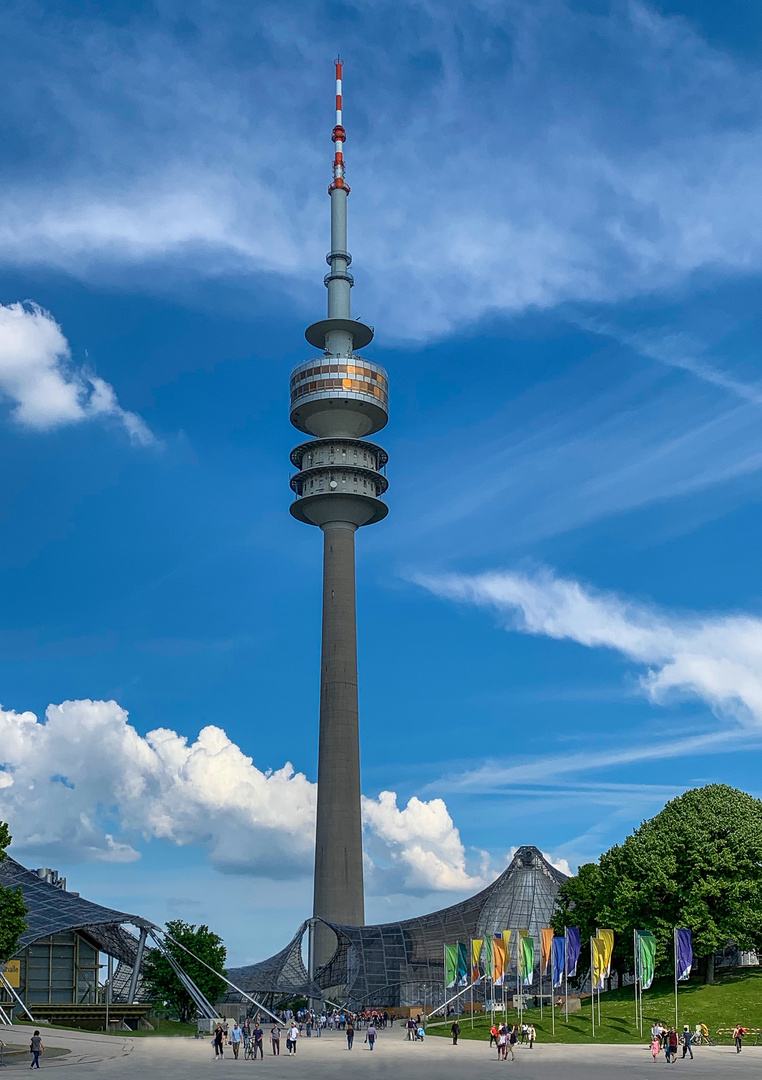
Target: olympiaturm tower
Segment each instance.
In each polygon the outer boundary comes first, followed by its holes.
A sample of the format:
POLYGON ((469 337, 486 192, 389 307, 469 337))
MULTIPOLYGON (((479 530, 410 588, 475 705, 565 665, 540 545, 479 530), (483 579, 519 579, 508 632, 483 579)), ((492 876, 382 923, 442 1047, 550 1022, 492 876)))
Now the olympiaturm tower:
MULTIPOLYGON (((296 497, 290 509, 296 519, 322 528, 324 538, 323 595, 317 811, 313 915, 345 925, 364 925, 364 911, 355 598, 355 530, 383 519, 389 510, 380 497, 388 487, 384 472, 388 454, 366 438, 384 427, 388 418, 388 387, 386 370, 356 354, 373 339, 373 328, 351 318, 349 293, 353 284, 347 247, 347 199, 350 189, 345 180, 343 150, 346 134, 342 122, 342 61, 336 60, 336 120, 331 137, 335 145, 333 180, 328 189, 331 201, 331 248, 326 258, 330 269, 324 280, 328 293, 327 318, 308 326, 306 340, 323 353, 294 369, 290 382, 290 420, 297 429, 315 437, 292 450, 291 461, 298 470, 290 482, 296 497)), ((313 938, 311 963, 316 969, 329 960, 334 948, 332 931, 318 922, 313 938)))

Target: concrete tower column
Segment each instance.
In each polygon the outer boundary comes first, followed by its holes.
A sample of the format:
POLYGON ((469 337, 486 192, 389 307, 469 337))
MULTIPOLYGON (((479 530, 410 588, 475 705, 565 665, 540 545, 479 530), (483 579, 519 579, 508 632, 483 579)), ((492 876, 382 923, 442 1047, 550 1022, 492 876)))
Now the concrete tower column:
MULTIPOLYGON (((389 510, 381 499, 387 487, 385 450, 364 438, 384 427, 388 418, 388 381, 385 369, 355 352, 371 342, 374 329, 351 318, 350 291, 353 285, 347 241, 347 198, 350 190, 344 179, 343 147, 346 137, 342 122, 341 61, 337 61, 336 123, 331 137, 335 145, 333 181, 331 185, 331 249, 326 258, 330 269, 324 280, 328 293, 327 318, 308 326, 305 336, 323 354, 299 365, 291 375, 291 423, 313 438, 292 450, 291 460, 298 470, 289 483, 296 496, 290 511, 297 520, 320 527, 324 535, 323 594, 317 809, 313 916, 318 920, 356 926, 364 924, 364 902, 355 595, 355 531, 384 518, 389 510)), ((311 938, 310 971, 317 973, 332 957, 337 942, 331 929, 316 920, 311 938)))
MULTIPOLYGON (((355 525, 345 522, 330 522, 323 526, 324 542, 322 631, 317 814, 313 915, 348 925, 362 925, 364 921, 364 890, 363 879, 355 588, 355 525)), ((328 961, 335 946, 334 934, 318 923, 315 932, 315 961, 318 966, 328 961)))

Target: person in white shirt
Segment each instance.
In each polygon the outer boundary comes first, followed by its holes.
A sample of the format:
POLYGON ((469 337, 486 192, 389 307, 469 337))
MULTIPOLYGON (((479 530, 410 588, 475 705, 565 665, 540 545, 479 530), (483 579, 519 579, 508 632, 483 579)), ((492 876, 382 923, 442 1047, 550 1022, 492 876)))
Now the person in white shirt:
POLYGON ((288 1038, 287 1043, 290 1043, 289 1052, 297 1053, 297 1040, 299 1036, 299 1030, 296 1024, 292 1023, 288 1033, 288 1038))

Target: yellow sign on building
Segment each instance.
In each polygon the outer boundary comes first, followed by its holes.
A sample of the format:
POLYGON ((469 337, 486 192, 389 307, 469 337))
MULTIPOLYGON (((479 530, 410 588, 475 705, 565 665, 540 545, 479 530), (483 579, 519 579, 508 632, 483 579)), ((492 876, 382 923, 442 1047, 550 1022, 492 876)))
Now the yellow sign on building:
POLYGON ((4 965, 0 965, 0 970, 2 970, 6 980, 14 989, 18 989, 20 985, 20 959, 6 961, 4 965))

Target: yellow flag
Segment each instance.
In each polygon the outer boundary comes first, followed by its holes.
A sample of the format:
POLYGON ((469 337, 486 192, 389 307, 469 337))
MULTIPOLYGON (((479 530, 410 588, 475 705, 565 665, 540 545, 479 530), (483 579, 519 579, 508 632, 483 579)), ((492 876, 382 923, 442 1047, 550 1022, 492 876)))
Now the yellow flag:
POLYGON ((511 958, 510 944, 512 932, 511 930, 503 930, 502 935, 504 950, 504 961, 506 969, 509 966, 511 958))
POLYGON ((593 989, 604 989, 606 965, 606 948, 607 942, 605 938, 599 937, 591 939, 591 952, 593 989))
POLYGON ((609 929, 598 929, 597 936, 605 942, 604 957, 604 964, 605 968, 604 973, 605 978, 609 978, 611 974, 611 968, 613 955, 614 941, 614 931, 609 929))
POLYGON ((471 943, 472 959, 472 983, 477 983, 480 979, 479 962, 483 940, 484 939, 472 939, 471 943))
POLYGON ((551 955, 554 932, 552 928, 541 928, 541 974, 546 974, 551 955))

